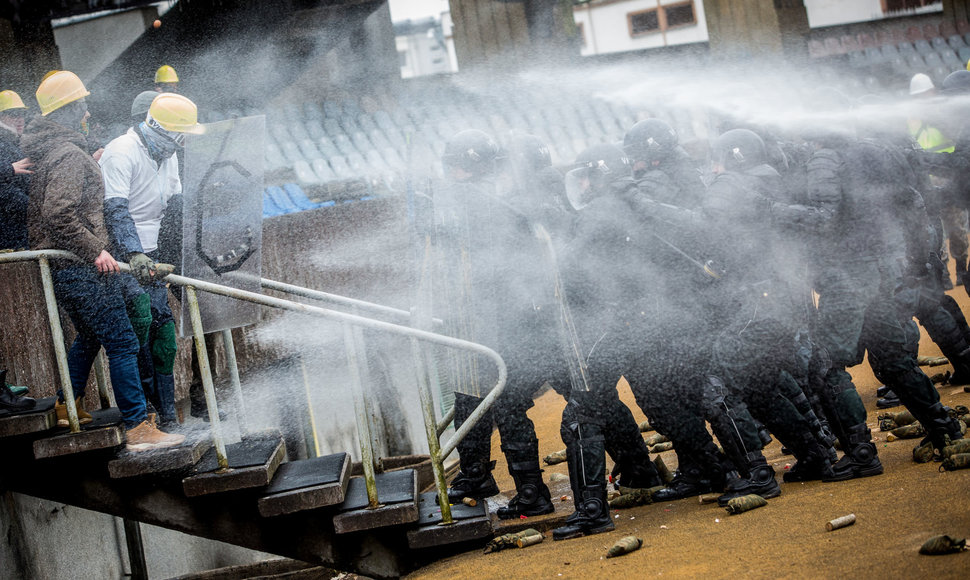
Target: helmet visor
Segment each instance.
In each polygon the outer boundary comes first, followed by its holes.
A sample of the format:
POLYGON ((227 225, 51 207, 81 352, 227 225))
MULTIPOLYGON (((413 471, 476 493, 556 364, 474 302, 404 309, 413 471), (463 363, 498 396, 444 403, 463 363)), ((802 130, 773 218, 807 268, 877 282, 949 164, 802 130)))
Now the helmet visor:
POLYGON ((583 166, 578 168, 573 169, 566 173, 565 178, 565 189, 567 198, 570 204, 575 210, 579 210, 586 206, 593 198, 593 190, 590 178, 590 167, 583 166))

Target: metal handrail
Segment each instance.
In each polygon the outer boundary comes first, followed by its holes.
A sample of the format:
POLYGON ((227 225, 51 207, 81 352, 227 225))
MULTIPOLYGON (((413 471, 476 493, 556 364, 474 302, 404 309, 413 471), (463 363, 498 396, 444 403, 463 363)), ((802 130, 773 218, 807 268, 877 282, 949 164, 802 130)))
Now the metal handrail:
MULTIPOLYGON (((228 464, 221 435, 218 413, 195 290, 199 290, 270 307, 322 317, 342 324, 353 377, 357 375, 355 345, 350 327, 355 326, 410 337, 414 349, 419 341, 470 351, 492 359, 498 369, 498 378, 495 386, 445 444, 439 448, 440 427, 431 409, 429 387, 418 365, 419 385, 432 465, 435 476, 443 525, 452 522, 444 476, 443 461, 491 407, 505 388, 507 373, 505 362, 497 352, 483 345, 418 329, 278 298, 169 273, 165 281, 186 287, 189 308, 210 418, 210 425, 220 467, 227 468, 228 464)), ((0 253, 0 263, 5 263, 36 260, 40 262, 45 297, 52 330, 71 431, 78 432, 79 428, 67 364, 63 335, 60 328, 49 265, 49 259, 81 260, 72 253, 61 250, 36 250, 0 253)), ((358 409, 358 432, 370 508, 379 506, 373 470, 371 442, 366 421, 362 423, 362 409, 358 409)), ((118 262, 123 271, 131 270, 127 264, 118 262)), ((300 288, 275 282, 279 287, 300 288)))

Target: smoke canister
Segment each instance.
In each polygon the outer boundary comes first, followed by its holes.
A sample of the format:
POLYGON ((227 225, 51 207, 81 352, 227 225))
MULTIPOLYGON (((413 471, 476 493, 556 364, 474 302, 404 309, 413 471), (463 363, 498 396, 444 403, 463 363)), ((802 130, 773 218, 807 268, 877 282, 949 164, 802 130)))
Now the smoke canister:
POLYGON ((827 531, 831 531, 846 527, 854 524, 856 520, 856 516, 853 514, 849 514, 844 516, 834 519, 826 523, 826 527, 827 531))
POLYGON ((726 508, 729 514, 734 515, 738 514, 767 505, 767 501, 761 496, 754 494, 747 495, 734 498, 728 501, 726 508))
POLYGON ((643 543, 642 539, 634 536, 627 536, 620 539, 612 546, 608 550, 606 558, 611 558, 630 553, 640 549, 643 543))

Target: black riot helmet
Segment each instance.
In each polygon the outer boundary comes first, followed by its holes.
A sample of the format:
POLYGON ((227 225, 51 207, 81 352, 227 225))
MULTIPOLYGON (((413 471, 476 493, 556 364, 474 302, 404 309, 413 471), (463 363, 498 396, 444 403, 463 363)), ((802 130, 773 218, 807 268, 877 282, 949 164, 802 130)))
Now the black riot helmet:
POLYGON ((722 165, 727 171, 744 171, 763 164, 767 163, 767 157, 766 148, 762 138, 752 131, 745 129, 734 129, 724 133, 716 138, 712 145, 712 161, 716 164, 722 165))
POLYGON ((493 175, 496 168, 496 161, 500 156, 500 149, 494 138, 479 130, 470 129, 458 132, 446 142, 442 162, 446 173, 456 168, 471 174, 473 179, 493 175))
POLYGON ((608 192, 611 184, 623 179, 632 177, 632 164, 624 151, 615 145, 605 144, 599 144, 588 148, 578 155, 573 169, 566 174, 565 183, 567 196, 574 209, 580 209, 597 197, 608 192))
POLYGON ((942 92, 947 95, 951 96, 964 95, 970 94, 970 71, 966 70, 958 70, 947 75, 944 79, 942 85, 942 92))
POLYGON ((541 138, 530 134, 520 134, 513 136, 508 146, 508 158, 517 172, 532 174, 552 165, 551 153, 548 147, 541 138))
POLYGON ((624 136, 623 149, 630 158, 635 161, 644 161, 649 163, 662 161, 678 146, 678 137, 676 131, 665 121, 655 118, 650 118, 636 123, 624 136))

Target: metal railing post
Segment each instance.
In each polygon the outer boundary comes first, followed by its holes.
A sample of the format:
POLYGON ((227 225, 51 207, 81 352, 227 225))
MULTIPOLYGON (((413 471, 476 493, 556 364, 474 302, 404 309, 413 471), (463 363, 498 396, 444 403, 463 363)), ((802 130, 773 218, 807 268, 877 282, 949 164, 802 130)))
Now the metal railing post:
POLYGON ((361 460, 368 499, 368 509, 374 509, 380 507, 376 484, 373 452, 369 421, 367 416, 368 410, 365 403, 359 368, 359 361, 353 329, 349 323, 342 323, 345 345, 348 361, 348 367, 351 377, 351 386, 353 394, 359 439, 361 450, 361 460))
POLYGON ((247 415, 243 395, 232 333, 231 329, 223 329, 222 334, 229 372, 234 394, 237 400, 237 408, 238 420, 240 427, 240 431, 244 435, 249 431, 247 415))
POLYGON ((114 406, 114 403, 111 391, 108 389, 104 363, 103 349, 98 352, 95 358, 93 366, 95 374, 95 378, 99 394, 99 398, 102 409, 108 408, 114 406))
MULTIPOLYGON (((380 452, 385 449, 381 436, 383 429, 378 429, 378 417, 379 407, 376 403, 371 389, 363 390, 364 402, 367 413, 372 444, 372 449, 376 450, 375 455, 375 468, 377 472, 384 472, 380 452)), ((372 385, 368 353, 362 330, 359 326, 353 326, 353 332, 357 351, 360 355, 360 373, 362 385, 372 385)), ((353 307, 352 311, 355 315, 359 315, 358 309, 353 307)))
POLYGON ((196 347, 196 355, 198 360, 208 411, 213 442, 216 452, 219 469, 229 469, 225 445, 221 430, 221 425, 211 372, 210 362, 207 355, 204 334, 197 295, 194 287, 186 284, 185 288, 196 347))
POLYGON ((453 523, 451 508, 447 492, 447 483, 444 470, 438 431, 435 417, 433 397, 422 361, 422 353, 417 339, 412 337, 410 340, 412 355, 417 376, 421 408, 429 447, 429 452, 438 498, 438 504, 441 511, 441 524, 445 525, 453 523))
MULTIPOLYGON (((300 363, 304 387, 304 392, 306 397, 308 414, 309 420, 309 424, 313 440, 314 453, 314 457, 321 457, 321 451, 312 401, 309 377, 304 359, 302 354, 298 355, 300 363)), ((309 456, 309 448, 308 453, 309 456)))
POLYGON ((42 255, 38 259, 45 301, 54 345, 55 357, 58 368, 62 391, 68 417, 68 422, 72 433, 80 433, 80 425, 77 413, 75 398, 68 365, 66 348, 57 305, 53 287, 53 283, 49 261, 47 257, 42 255))

